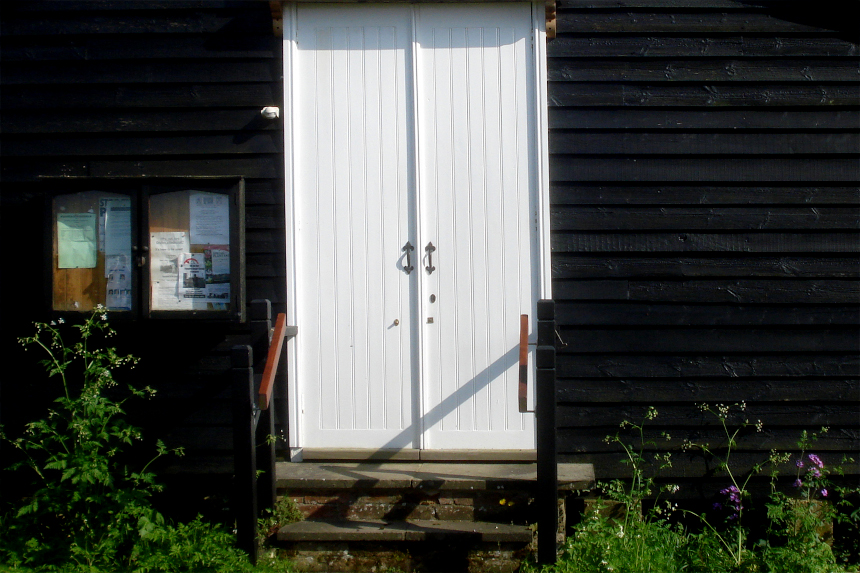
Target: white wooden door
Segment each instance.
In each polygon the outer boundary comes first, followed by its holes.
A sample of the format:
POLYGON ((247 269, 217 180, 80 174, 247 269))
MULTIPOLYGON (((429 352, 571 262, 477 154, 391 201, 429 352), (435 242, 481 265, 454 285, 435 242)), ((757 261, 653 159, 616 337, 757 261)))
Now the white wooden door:
POLYGON ((417 22, 418 130, 421 245, 433 243, 433 273, 423 272, 422 298, 424 447, 436 449, 534 448, 534 415, 518 413, 517 398, 519 315, 532 314, 538 296, 537 205, 532 199, 535 186, 534 150, 534 72, 531 55, 531 5, 449 5, 420 5, 417 22))
POLYGON ((291 429, 293 447, 476 449, 528 449, 534 447, 534 415, 519 413, 516 394, 519 314, 533 314, 540 287, 537 127, 532 7, 529 3, 472 4, 300 5, 292 14, 295 24, 286 76, 292 99, 288 178, 292 175, 290 289, 291 309, 300 333, 290 347, 295 423, 291 429))
POLYGON ((295 319, 301 333, 296 339, 296 371, 303 447, 415 448, 414 412, 416 367, 413 337, 414 284, 418 273, 405 271, 403 246, 415 236, 410 223, 414 185, 409 176, 412 163, 412 96, 405 78, 411 68, 410 39, 411 15, 401 7, 379 6, 369 10, 341 10, 331 6, 301 7, 298 15, 294 75, 294 155, 295 319))

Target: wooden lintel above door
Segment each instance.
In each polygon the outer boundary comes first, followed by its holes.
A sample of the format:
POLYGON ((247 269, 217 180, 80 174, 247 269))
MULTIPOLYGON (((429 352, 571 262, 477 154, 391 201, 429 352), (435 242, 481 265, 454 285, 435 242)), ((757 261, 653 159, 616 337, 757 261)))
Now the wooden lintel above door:
MULTIPOLYGON (((270 0, 270 7, 273 24, 273 33, 275 37, 283 38, 283 9, 288 0, 270 0)), ((545 0, 546 22, 546 33, 547 39, 552 39, 556 37, 556 0, 545 0)), ((396 2, 400 1, 413 3, 430 2, 440 3, 449 2, 460 2, 463 0, 382 0, 386 2, 396 2)), ((328 3, 337 2, 366 2, 366 0, 303 0, 303 2, 311 3, 316 2, 324 2, 328 3)), ((523 0, 468 0, 472 2, 490 2, 521 1, 523 0)))

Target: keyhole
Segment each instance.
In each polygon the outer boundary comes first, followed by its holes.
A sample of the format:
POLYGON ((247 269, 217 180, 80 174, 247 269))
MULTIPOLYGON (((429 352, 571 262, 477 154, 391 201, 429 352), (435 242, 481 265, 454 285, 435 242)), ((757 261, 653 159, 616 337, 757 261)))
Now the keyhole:
POLYGON ((431 294, 430 297, 430 302, 433 303, 436 301, 436 296, 435 294, 431 294))

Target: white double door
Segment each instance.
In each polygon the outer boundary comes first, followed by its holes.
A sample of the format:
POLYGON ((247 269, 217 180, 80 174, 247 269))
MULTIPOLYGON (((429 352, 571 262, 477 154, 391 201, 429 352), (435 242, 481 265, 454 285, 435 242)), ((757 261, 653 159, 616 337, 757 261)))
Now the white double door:
POLYGON ((291 343, 292 446, 310 448, 427 449, 534 449, 534 415, 517 411, 519 315, 533 315, 539 290, 537 135, 532 6, 528 3, 482 4, 298 5, 288 17, 286 85, 291 97, 288 176, 292 175, 292 188, 288 193, 292 245, 288 246, 290 308, 300 333, 291 343))

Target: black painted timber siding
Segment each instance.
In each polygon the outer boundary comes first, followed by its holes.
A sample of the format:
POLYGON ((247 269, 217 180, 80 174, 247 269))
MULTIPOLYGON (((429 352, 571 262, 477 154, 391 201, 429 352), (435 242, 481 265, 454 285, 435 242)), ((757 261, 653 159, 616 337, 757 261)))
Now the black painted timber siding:
POLYGON ((734 459, 743 468, 764 459, 770 449, 792 449, 802 432, 831 428, 814 446, 831 463, 860 451, 860 234, 860 49, 857 24, 845 2, 800 2, 568 0, 560 3, 557 38, 548 43, 553 291, 560 325, 558 418, 561 459, 594 463, 599 480, 629 473, 620 449, 603 441, 623 420, 641 422, 649 405, 660 413, 647 427, 647 437, 657 439, 656 450, 675 450, 675 465, 664 476, 699 477, 714 467, 699 456, 679 452, 684 439, 720 444, 723 436, 715 418, 702 415, 695 405, 746 402, 745 419, 763 422, 763 432, 745 436, 734 459), (659 438, 662 431, 672 435, 670 443, 659 438))
MULTIPOLYGON (((717 425, 697 412, 695 404, 746 401, 748 418, 764 422, 764 432, 750 437, 739 459, 756 462, 770 449, 792 447, 802 429, 832 428, 815 447, 830 460, 860 450, 860 291, 860 171, 860 50, 853 20, 824 0, 812 14, 805 2, 569 0, 559 3, 557 38, 548 43, 553 290, 559 319, 559 451, 563 460, 594 462, 600 480, 623 474, 619 451, 602 441, 623 420, 639 421, 649 405, 660 410, 651 432, 670 431, 673 449, 684 439, 718 439, 717 425)), ((258 120, 262 105, 282 105, 280 38, 273 38, 268 2, 188 1, 0 2, 0 235, 7 250, 2 282, 2 340, 8 362, 39 370, 14 344, 30 320, 45 319, 42 274, 43 177, 139 177, 243 175, 247 185, 247 298, 269 298, 283 311, 284 276, 282 124, 258 120)), ((162 389, 155 430, 192 451, 184 467, 230 448, 226 348, 246 336, 246 328, 144 322, 119 326, 127 347, 144 357, 140 377, 162 389)), ((6 376, 2 382, 2 422, 10 423, 33 401, 30 390, 6 376)), ((682 476, 700 476, 707 467, 699 458, 679 456, 672 472, 682 476)))
MULTIPOLYGON (((3 1, 0 5, 0 138, 2 197, 2 242, 7 245, 2 284, 3 311, 2 341, 6 362, 23 365, 25 375, 39 372, 34 351, 22 354, 13 340, 31 332, 30 321, 50 318, 42 285, 47 283, 42 261, 50 254, 50 244, 43 240, 44 194, 65 189, 63 180, 44 181, 45 177, 91 178, 133 187, 162 177, 237 176, 245 177, 247 271, 247 300, 271 298, 275 312, 284 312, 283 123, 260 118, 261 107, 282 104, 282 39, 274 37, 268 1, 3 1)), ((164 436, 170 446, 185 446, 190 454, 178 462, 184 469, 230 471, 231 431, 229 348, 233 343, 247 343, 248 325, 207 325, 192 321, 138 321, 132 324, 115 321, 119 346, 143 359, 138 370, 119 379, 155 386, 159 393, 154 401, 132 409, 152 439, 164 436), (201 462, 215 459, 228 463, 212 466, 201 462)), ((30 387, 5 374, 2 381, 2 421, 11 429, 42 406, 30 387)))

